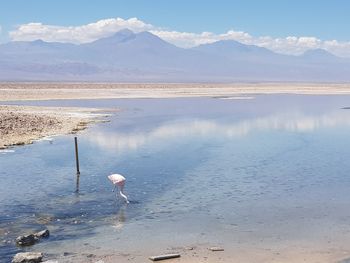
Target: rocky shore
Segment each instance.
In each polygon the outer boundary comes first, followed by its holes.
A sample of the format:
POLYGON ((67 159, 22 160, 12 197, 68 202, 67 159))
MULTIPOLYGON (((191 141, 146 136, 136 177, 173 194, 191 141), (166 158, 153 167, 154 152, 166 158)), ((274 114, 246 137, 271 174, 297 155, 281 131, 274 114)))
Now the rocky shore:
POLYGON ((85 129, 90 123, 102 121, 109 115, 103 112, 107 109, 61 107, 46 107, 24 106, 0 105, 0 149, 4 149, 10 146, 17 145, 29 144, 38 139, 49 136, 72 133, 85 129))

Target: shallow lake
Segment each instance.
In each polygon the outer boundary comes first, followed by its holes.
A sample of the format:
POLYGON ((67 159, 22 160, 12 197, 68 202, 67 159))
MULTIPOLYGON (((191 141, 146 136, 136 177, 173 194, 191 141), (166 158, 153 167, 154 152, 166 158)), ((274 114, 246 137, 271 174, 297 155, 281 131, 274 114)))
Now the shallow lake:
POLYGON ((19 102, 28 105, 98 107, 116 107, 122 109, 110 118, 110 122, 97 124, 78 134, 81 173, 78 183, 75 171, 74 146, 73 135, 54 137, 52 141, 43 140, 27 146, 11 148, 14 152, 0 152, 0 257, 6 261, 21 250, 15 246, 14 240, 16 236, 49 227, 51 237, 25 250, 37 250, 50 254, 52 259, 65 253, 82 253, 92 251, 111 251, 115 253, 135 253, 164 251, 170 247, 200 244, 221 245, 227 248, 240 246, 267 249, 276 249, 293 244, 309 250, 314 244, 320 248, 341 249, 349 242, 350 226, 350 111, 342 108, 350 106, 350 96, 282 95, 258 95, 249 99, 199 98, 151 99, 75 100, 30 102, 19 102), (112 193, 113 187, 107 179, 109 173, 122 173, 127 179, 125 191, 132 203, 126 205, 112 193))

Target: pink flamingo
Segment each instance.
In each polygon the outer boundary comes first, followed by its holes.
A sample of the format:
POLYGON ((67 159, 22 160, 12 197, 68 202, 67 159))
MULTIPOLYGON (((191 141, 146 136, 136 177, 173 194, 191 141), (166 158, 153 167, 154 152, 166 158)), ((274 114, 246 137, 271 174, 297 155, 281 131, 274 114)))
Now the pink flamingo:
POLYGON ((127 196, 123 193, 124 187, 126 181, 125 177, 119 174, 112 174, 108 176, 108 178, 114 185, 113 193, 118 185, 119 190, 119 194, 125 199, 126 203, 129 203, 127 196))

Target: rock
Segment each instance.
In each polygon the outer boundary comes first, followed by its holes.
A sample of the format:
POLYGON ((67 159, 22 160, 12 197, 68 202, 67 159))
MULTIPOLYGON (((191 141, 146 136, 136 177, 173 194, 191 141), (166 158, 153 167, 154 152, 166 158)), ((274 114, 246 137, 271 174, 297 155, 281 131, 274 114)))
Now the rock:
POLYGON ((29 246, 34 245, 37 240, 37 239, 34 234, 29 234, 31 235, 26 235, 20 236, 16 238, 16 244, 22 246, 29 246))
POLYGON ((12 263, 37 263, 42 262, 43 255, 42 253, 34 252, 27 252, 23 253, 17 253, 14 257, 12 261, 12 263))
POLYGON ((25 235, 17 237, 16 240, 17 245, 24 246, 29 246, 33 245, 40 239, 49 237, 50 234, 48 229, 46 229, 33 234, 25 235))
POLYGON ((41 238, 45 238, 49 237, 50 233, 48 229, 47 229, 40 231, 34 234, 35 237, 39 239, 41 238))

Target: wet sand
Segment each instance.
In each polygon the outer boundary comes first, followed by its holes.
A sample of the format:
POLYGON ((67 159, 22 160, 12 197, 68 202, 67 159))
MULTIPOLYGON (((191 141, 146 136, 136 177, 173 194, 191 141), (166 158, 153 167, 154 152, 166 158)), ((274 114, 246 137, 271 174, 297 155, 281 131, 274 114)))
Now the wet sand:
POLYGON ((29 144, 38 139, 49 136, 52 136, 77 132, 86 128, 91 123, 101 121, 108 115, 102 113, 102 109, 84 108, 50 107, 18 106, 0 105, 0 149, 4 149, 9 146, 29 144))

